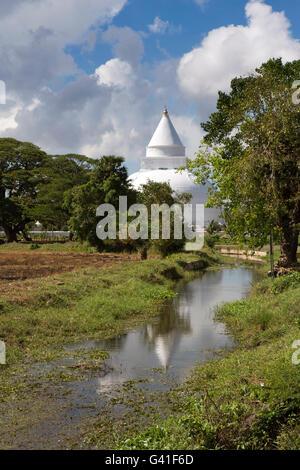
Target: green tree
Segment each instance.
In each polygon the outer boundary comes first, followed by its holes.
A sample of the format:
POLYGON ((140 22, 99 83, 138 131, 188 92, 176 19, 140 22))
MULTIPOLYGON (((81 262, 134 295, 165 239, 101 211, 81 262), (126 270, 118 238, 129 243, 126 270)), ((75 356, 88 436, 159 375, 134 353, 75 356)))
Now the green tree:
POLYGON ((22 232, 26 237, 26 225, 35 221, 34 213, 37 196, 37 187, 42 181, 40 169, 45 166, 48 160, 46 153, 36 146, 31 143, 23 142, 10 138, 0 138, 0 225, 3 229, 9 242, 17 241, 17 235, 22 232))
POLYGON ((77 238, 81 241, 88 241, 91 245, 103 248, 103 242, 96 237, 96 228, 98 221, 96 214, 96 210, 98 206, 104 203, 108 203, 113 205, 117 209, 119 205, 119 196, 127 196, 129 205, 135 201, 136 194, 131 188, 128 179, 128 174, 126 169, 123 164, 125 160, 121 157, 111 156, 104 156, 95 162, 95 166, 91 172, 87 183, 66 192, 64 199, 65 203, 64 205, 71 215, 69 222, 69 227, 71 231, 75 233, 77 238))
POLYGON ((151 240, 151 206, 155 204, 159 205, 166 204, 170 207, 175 204, 179 204, 183 210, 183 204, 188 203, 192 197, 189 193, 175 194, 169 183, 165 182, 161 183, 148 180, 147 184, 142 185, 141 190, 138 196, 138 201, 146 206, 148 210, 148 226, 149 234, 148 232, 149 239, 146 241, 140 241, 144 248, 144 252, 152 245, 162 256, 166 256, 171 253, 181 251, 184 247, 186 241, 184 237, 184 222, 182 219, 182 239, 175 239, 174 222, 174 214, 172 210, 170 213, 170 239, 162 239, 162 214, 160 214, 159 239, 155 239, 151 240))
POLYGON ((297 262, 296 255, 298 243, 300 215, 300 118, 299 107, 292 102, 292 83, 300 77, 300 60, 284 64, 281 59, 271 59, 256 70, 256 74, 232 80, 230 93, 219 92, 217 111, 212 114, 207 122, 202 124, 206 134, 196 159, 188 162, 188 167, 197 177, 198 182, 208 181, 210 185, 209 207, 222 207, 227 226, 227 230, 242 242, 248 241, 254 246, 265 244, 272 229, 279 232, 281 241, 281 251, 278 266, 290 266, 297 262))
POLYGON ((46 228, 55 228, 59 230, 66 229, 70 215, 66 207, 63 203, 65 192, 77 186, 83 185, 88 182, 90 172, 96 164, 96 161, 81 155, 71 154, 63 155, 49 156, 47 163, 41 170, 42 179, 38 187, 37 203, 34 211, 36 219, 40 221, 46 228))
POLYGON ((207 233, 211 235, 215 234, 221 231, 221 227, 219 223, 214 220, 211 220, 207 228, 207 233))

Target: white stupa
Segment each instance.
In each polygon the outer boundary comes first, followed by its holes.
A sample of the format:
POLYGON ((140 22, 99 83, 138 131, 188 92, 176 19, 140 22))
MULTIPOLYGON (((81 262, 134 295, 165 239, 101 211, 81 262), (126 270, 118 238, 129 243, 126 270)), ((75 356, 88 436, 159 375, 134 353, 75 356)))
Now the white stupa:
MULTIPOLYGON (((208 199, 207 186, 198 184, 195 184, 193 175, 186 170, 178 172, 178 168, 186 165, 185 149, 170 119, 167 109, 165 109, 157 128, 152 137, 146 151, 146 158, 142 159, 141 169, 129 177, 133 187, 137 190, 141 189, 142 185, 147 183, 149 180, 157 182, 168 182, 174 191, 178 193, 191 193, 192 197, 191 204, 206 204, 208 199)), ((205 227, 213 219, 217 221, 221 218, 219 210, 213 208, 211 209, 205 208, 205 227)))

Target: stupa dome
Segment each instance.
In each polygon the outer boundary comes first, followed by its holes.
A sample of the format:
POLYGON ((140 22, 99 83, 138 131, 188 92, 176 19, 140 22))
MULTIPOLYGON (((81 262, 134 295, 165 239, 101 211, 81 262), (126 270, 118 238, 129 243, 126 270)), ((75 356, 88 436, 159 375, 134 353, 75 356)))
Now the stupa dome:
MULTIPOLYGON (((185 166, 186 162, 185 149, 172 123, 167 110, 165 109, 162 117, 146 149, 146 157, 142 159, 141 169, 128 177, 131 182, 134 189, 138 190, 149 181, 162 182, 168 182, 174 191, 178 193, 188 193, 192 194, 192 200, 189 202, 194 205, 199 204, 206 204, 208 197, 207 185, 196 184, 194 181, 194 176, 186 170, 178 171, 178 168, 185 166)), ((205 208, 204 218, 206 227, 212 219, 219 220, 220 216, 219 210, 212 208, 213 209, 205 208)), ((197 221, 192 222, 197 223, 197 221)))
POLYGON ((167 109, 165 109, 162 117, 148 145, 146 153, 146 157, 158 157, 160 158, 165 156, 168 157, 172 156, 177 157, 185 157, 185 148, 182 143, 170 119, 167 109))

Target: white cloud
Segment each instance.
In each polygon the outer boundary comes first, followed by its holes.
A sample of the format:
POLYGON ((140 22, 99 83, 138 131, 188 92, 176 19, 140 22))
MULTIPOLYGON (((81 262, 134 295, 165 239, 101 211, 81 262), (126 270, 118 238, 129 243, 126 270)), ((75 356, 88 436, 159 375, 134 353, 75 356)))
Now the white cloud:
POLYGON ((38 98, 34 98, 31 104, 27 106, 26 110, 32 111, 38 107, 41 103, 41 102, 38 98))
POLYGON ((161 20, 159 17, 155 17, 153 24, 149 25, 148 27, 151 32, 157 34, 164 34, 166 31, 169 25, 169 23, 170 22, 161 20))
POLYGON ((166 32, 173 33, 180 32, 182 28, 180 27, 182 26, 175 26, 167 20, 165 21, 161 19, 158 16, 154 18, 153 24, 148 25, 148 28, 152 33, 157 34, 165 34, 166 32))
MULTIPOLYGON (((99 15, 99 5, 111 5, 111 13, 126 1, 91 1, 88 6, 93 6, 93 15, 85 11, 87 2, 76 0, 82 6, 83 26, 74 21, 81 31, 73 32, 66 27, 65 39, 60 44, 58 26, 49 21, 35 21, 35 31, 27 36, 28 43, 20 44, 11 31, 12 42, 8 54, 7 47, 0 47, 0 66, 10 94, 7 107, 1 107, 1 136, 7 135, 36 143, 50 153, 78 152, 94 157, 109 154, 123 155, 133 171, 145 154, 145 149, 160 119, 164 104, 168 106, 170 115, 187 150, 187 155, 192 156, 197 149, 202 135, 200 125, 214 109, 218 89, 227 90, 232 77, 250 72, 258 65, 272 57, 282 57, 286 60, 299 59, 300 49, 299 42, 291 37, 288 21, 283 13, 276 13, 266 4, 256 1, 248 2, 246 12, 249 23, 245 26, 226 26, 211 31, 199 46, 180 58, 169 58, 150 66, 143 59, 144 50, 143 35, 129 28, 109 27, 100 37, 112 46, 112 57, 104 63, 99 63, 91 77, 79 71, 70 55, 65 52, 65 46, 72 41, 85 41, 91 26, 97 27, 108 17, 99 15), (73 74, 73 82, 51 90, 49 82, 65 74, 73 74)), ((14 7, 6 10, 0 5, 0 36, 2 32, 1 26, 5 18, 18 14, 18 10, 24 1, 20 0, 14 7)), ((60 14, 66 15, 65 2, 53 0, 60 14)), ((34 16, 34 6, 39 4, 40 0, 26 0, 34 16)), ((24 30, 26 23, 21 23, 24 30)))
POLYGON ((115 26, 110 26, 102 35, 102 39, 106 42, 113 45, 113 50, 116 56, 125 61, 135 64, 139 63, 143 56, 144 52, 144 46, 143 41, 140 34, 128 27, 119 28, 115 26))
POLYGON ((272 7, 257 0, 250 0, 246 6, 247 26, 236 26, 232 25, 212 30, 204 39, 201 45, 183 56, 178 67, 178 79, 179 85, 183 92, 200 100, 211 97, 215 98, 217 90, 225 91, 229 89, 231 79, 236 76, 250 73, 263 62, 273 57, 282 57, 284 61, 294 60, 300 56, 300 42, 293 38, 290 31, 290 24, 283 12, 272 12, 272 7))
POLYGON ((5 107, 1 106, 0 124, 0 128, 3 133, 9 129, 15 129, 19 126, 16 120, 17 113, 21 110, 21 107, 13 103, 6 103, 5 107))
POLYGON ((129 135, 130 138, 137 138, 139 136, 138 131, 134 128, 132 128, 129 135))
POLYGON ((91 28, 104 24, 111 20, 121 9, 126 4, 127 0, 15 0, 4 7, 1 1, 0 12, 0 49, 1 79, 6 82, 8 94, 12 99, 31 102, 38 93, 41 87, 54 81, 56 86, 66 76, 80 74, 72 56, 66 52, 66 45, 88 43, 92 46, 91 28))
POLYGON ((51 31, 55 36, 60 45, 82 43, 85 34, 92 25, 103 24, 113 18, 124 6, 127 0, 29 0, 19 0, 14 7, 1 16, 0 23, 0 39, 1 43, 16 44, 22 44, 29 42, 32 35, 41 28, 51 31))
POLYGON ((202 7, 210 0, 194 0, 196 4, 197 4, 202 7))
POLYGON ((135 77, 132 68, 130 64, 117 58, 115 58, 108 61, 96 69, 95 74, 97 77, 97 81, 99 85, 105 85, 111 87, 115 86, 116 87, 125 88, 131 86, 135 80, 135 77))
POLYGON ((180 137, 182 141, 186 147, 187 151, 187 155, 189 158, 193 158, 195 153, 198 149, 200 141, 203 137, 204 133, 201 129, 199 119, 195 116, 189 116, 175 115, 171 117, 175 127, 180 133, 180 137))

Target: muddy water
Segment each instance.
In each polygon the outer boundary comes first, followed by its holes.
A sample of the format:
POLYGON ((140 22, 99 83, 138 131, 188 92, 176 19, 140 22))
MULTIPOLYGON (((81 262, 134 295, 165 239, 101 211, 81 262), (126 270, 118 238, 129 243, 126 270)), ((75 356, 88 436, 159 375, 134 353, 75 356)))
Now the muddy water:
MULTIPOLYGON (((166 393, 179 384, 196 364, 216 357, 216 351, 234 348, 234 340, 227 332, 224 324, 214 321, 214 307, 220 303, 237 300, 246 296, 252 284, 259 278, 255 269, 238 266, 234 268, 223 268, 217 271, 207 271, 195 280, 178 286, 178 295, 170 305, 164 309, 160 316, 150 321, 137 330, 109 340, 97 341, 66 345, 66 351, 87 350, 107 350, 111 356, 104 371, 84 372, 80 381, 68 381, 45 388, 36 401, 22 404, 21 411, 11 403, 11 410, 5 417, 10 433, 0 434, 0 442, 4 448, 27 449, 52 449, 108 447, 112 445, 112 429, 115 433, 122 433, 126 424, 131 421, 137 430, 151 423, 151 419, 159 419, 169 413, 166 393), (94 431, 97 433, 94 441, 89 438, 94 431), (12 426, 12 421, 17 423, 12 426)), ((54 369, 65 370, 72 365, 72 361, 67 360, 57 362, 33 366, 30 373, 32 377, 36 374, 54 369)))

